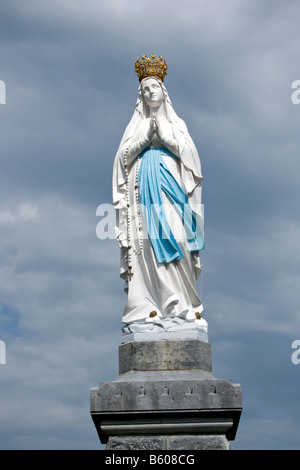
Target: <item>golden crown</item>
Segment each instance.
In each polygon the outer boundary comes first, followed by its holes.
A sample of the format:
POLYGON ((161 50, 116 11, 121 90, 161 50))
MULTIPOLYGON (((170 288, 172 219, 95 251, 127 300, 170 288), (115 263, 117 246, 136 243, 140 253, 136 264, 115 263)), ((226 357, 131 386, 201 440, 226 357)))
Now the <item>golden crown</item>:
POLYGON ((163 81, 165 76, 167 72, 167 65, 165 60, 160 55, 158 59, 155 55, 151 55, 149 59, 144 54, 141 59, 137 58, 135 65, 135 69, 138 76, 140 82, 147 77, 155 77, 163 81))

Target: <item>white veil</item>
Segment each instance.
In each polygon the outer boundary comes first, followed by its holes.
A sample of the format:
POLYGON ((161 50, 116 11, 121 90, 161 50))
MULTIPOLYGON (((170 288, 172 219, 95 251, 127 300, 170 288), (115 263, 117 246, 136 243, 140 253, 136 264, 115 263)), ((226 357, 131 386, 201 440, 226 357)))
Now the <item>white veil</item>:
MULTIPOLYGON (((165 87, 161 81, 157 79, 163 91, 164 99, 163 103, 165 115, 172 127, 173 135, 176 139, 179 145, 179 153, 181 168, 181 183, 187 194, 192 209, 199 213, 199 209, 201 204, 201 185, 202 179, 201 166, 197 150, 184 122, 175 112, 167 91, 165 87)), ((118 242, 120 247, 127 247, 127 231, 126 208, 126 175, 124 165, 124 154, 129 145, 134 141, 137 130, 147 116, 147 106, 143 98, 140 85, 138 91, 138 97, 133 115, 125 130, 115 157, 113 169, 113 204, 117 212, 117 220, 116 233, 118 242)))

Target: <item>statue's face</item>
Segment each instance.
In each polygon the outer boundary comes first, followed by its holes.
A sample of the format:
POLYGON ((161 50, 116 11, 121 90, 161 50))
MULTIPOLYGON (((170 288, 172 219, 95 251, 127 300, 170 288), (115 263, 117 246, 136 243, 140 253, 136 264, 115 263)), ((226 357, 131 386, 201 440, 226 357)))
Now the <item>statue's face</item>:
POLYGON ((154 107, 158 107, 162 104, 164 97, 162 88, 159 83, 156 79, 149 78, 149 79, 144 80, 142 84, 142 94, 147 105, 152 108, 154 107))

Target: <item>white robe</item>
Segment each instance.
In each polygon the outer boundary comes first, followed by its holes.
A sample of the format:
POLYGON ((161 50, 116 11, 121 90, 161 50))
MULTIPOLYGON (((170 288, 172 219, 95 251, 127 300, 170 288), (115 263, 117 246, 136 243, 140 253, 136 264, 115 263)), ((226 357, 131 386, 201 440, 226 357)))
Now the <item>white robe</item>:
MULTIPOLYGON (((144 132, 145 119, 143 98, 139 97, 134 115, 125 132, 115 159, 113 173, 113 202, 117 213, 116 232, 118 242, 121 249, 121 264, 120 273, 125 282, 125 290, 128 295, 127 303, 123 315, 122 321, 127 324, 144 321, 154 316, 160 319, 177 317, 189 321, 194 321, 197 313, 201 313, 203 309, 202 303, 197 293, 196 282, 201 270, 199 252, 190 253, 187 238, 181 228, 182 224, 180 218, 164 194, 163 197, 169 219, 173 228, 175 220, 176 234, 180 233, 181 237, 175 236, 184 255, 182 259, 168 263, 158 263, 150 240, 147 235, 147 228, 138 204, 138 196, 137 179, 139 160, 129 161, 126 169, 124 165, 124 155, 131 143, 135 142, 144 132)), ((163 87, 165 95, 165 118, 163 122, 166 132, 170 133, 177 140, 179 151, 179 162, 167 154, 163 157, 170 171, 187 195, 191 206, 198 214, 201 209, 201 183, 202 179, 200 162, 197 151, 183 121, 176 116, 165 88, 163 87)))

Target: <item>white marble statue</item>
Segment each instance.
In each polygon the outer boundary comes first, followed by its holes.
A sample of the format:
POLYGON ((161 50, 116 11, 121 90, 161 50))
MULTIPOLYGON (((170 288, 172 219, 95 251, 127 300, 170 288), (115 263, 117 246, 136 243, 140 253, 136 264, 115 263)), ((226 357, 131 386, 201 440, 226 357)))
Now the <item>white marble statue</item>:
POLYGON ((163 82, 166 66, 164 70, 162 58, 157 59, 153 56, 148 60, 149 66, 143 68, 143 73, 136 67, 140 80, 137 102, 134 113, 125 131, 115 158, 113 172, 113 201, 116 212, 116 233, 121 252, 121 276, 125 281, 125 287, 128 297, 122 320, 124 324, 136 326, 151 322, 158 322, 161 326, 171 320, 172 326, 183 323, 207 325, 201 314, 203 307, 196 289, 196 282, 201 270, 199 251, 204 248, 203 219, 201 208, 201 187, 202 177, 199 156, 185 124, 175 112, 163 82), (161 64, 161 69, 157 72, 150 68, 151 63, 161 64))

